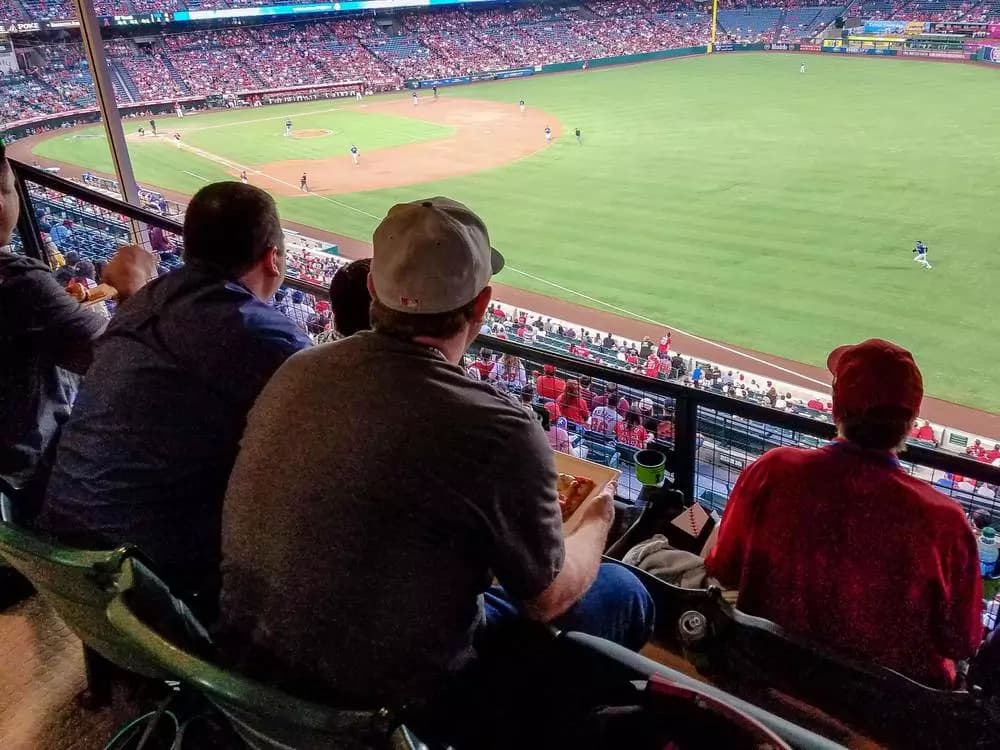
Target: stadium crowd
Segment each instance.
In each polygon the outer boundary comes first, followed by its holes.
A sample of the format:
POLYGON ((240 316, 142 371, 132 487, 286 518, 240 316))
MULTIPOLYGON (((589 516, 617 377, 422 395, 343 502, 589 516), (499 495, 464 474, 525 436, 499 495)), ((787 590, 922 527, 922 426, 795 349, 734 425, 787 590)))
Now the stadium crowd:
MULTIPOLYGON (((138 44, 127 38, 111 38, 105 43, 119 100, 124 104, 249 91, 354 82, 369 92, 400 88, 406 79, 444 77, 698 45, 707 41, 709 17, 702 7, 677 0, 593 0, 583 5, 543 5, 401 13, 388 25, 377 24, 372 17, 270 24, 170 34, 138 44)), ((20 49, 32 64, 18 73, 0 75, 0 100, 5 121, 15 121, 92 106, 95 99, 91 78, 78 43, 68 42, 20 49)), ((728 0, 720 3, 720 40, 746 42, 778 42, 810 37, 827 27, 844 8, 837 0, 757 0, 749 4, 728 0)), ((856 11, 865 18, 984 21, 1000 17, 1000 2, 967 0, 867 0, 856 11)), ((69 4, 55 0, 0 0, 14 16, 22 5, 38 18, 53 18, 69 12, 69 4)), ((179 0, 121 0, 102 4, 101 10, 170 10, 185 7, 179 0)), ((215 4, 203 3, 198 7, 232 7, 232 0, 215 4)))

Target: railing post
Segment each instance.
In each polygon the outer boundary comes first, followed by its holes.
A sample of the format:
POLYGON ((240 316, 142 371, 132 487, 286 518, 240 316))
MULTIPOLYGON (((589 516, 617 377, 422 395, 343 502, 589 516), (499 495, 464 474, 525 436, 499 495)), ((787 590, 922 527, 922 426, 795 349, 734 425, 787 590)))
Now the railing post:
MULTIPOLYGON (((92 1, 84 0, 73 0, 79 17, 82 39, 95 87, 99 107, 121 193, 126 202, 137 207, 141 207, 138 188, 126 143, 113 85, 110 76, 101 33, 92 1)), ((148 248, 148 234, 139 222, 132 220, 133 241, 148 248)))
POLYGON ((682 397, 676 397, 675 405, 674 446, 675 458, 674 485, 676 489, 682 492, 686 499, 694 499, 697 452, 697 422, 698 406, 694 399, 682 397))
POLYGON ((34 207, 23 176, 15 168, 14 173, 16 193, 21 206, 17 227, 23 246, 25 255, 36 259, 50 265, 50 259, 41 240, 39 230, 34 213, 34 207))

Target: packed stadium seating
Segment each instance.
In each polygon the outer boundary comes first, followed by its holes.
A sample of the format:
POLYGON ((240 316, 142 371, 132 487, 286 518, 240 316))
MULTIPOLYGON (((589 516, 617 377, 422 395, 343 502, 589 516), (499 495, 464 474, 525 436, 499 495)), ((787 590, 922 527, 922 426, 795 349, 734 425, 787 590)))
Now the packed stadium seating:
MULTIPOLYGON (((368 92, 401 87, 405 79, 442 77, 704 44, 708 37, 707 6, 675 0, 593 0, 583 5, 542 4, 480 9, 474 7, 434 12, 404 12, 379 25, 373 17, 244 26, 164 35, 156 41, 114 37, 105 43, 116 94, 126 104, 223 93, 360 81, 368 92)), ((20 120, 94 105, 93 84, 79 44, 70 42, 34 46, 27 58, 36 66, 0 78, 4 120, 20 120)), ((753 0, 720 2, 720 39, 732 41, 769 42, 814 38, 845 11, 845 0, 753 0)), ((850 13, 876 19, 983 21, 1000 17, 1000 0, 862 0, 850 13)), ((263 4, 262 0, 100 0, 98 13, 172 11, 184 8, 240 7, 263 4)), ((0 18, 30 17, 36 20, 73 17, 72 6, 65 0, 0 0, 0 18)))

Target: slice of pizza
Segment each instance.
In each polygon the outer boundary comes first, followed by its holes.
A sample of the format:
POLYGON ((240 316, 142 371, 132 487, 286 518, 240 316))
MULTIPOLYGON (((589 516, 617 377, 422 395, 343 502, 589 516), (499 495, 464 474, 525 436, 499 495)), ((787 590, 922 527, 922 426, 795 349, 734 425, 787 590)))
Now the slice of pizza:
POLYGON ((590 495, 596 485, 594 481, 586 477, 575 477, 569 474, 559 473, 557 480, 557 493, 563 521, 569 519, 590 495))

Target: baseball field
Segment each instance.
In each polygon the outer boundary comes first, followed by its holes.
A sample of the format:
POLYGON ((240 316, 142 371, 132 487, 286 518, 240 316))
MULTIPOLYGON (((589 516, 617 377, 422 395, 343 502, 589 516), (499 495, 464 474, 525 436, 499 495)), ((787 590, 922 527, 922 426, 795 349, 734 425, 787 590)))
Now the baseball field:
MULTIPOLYGON (((996 321, 1000 278, 1000 235, 995 188, 1000 168, 1000 74, 984 67, 810 55, 803 75, 798 55, 720 55, 444 89, 438 102, 422 91, 417 106, 406 93, 364 100, 333 100, 156 120, 163 138, 137 137, 138 121, 125 124, 139 181, 188 195, 211 180, 232 179, 245 167, 251 182, 274 192, 285 219, 366 241, 391 203, 442 194, 463 200, 483 215, 508 264, 503 283, 632 316, 711 339, 817 366, 835 345, 876 335, 911 347, 923 369, 929 394, 982 410, 1000 412, 1000 327, 996 321), (932 271, 913 263, 911 249, 918 238, 929 246, 932 271), (351 163, 350 145, 360 149, 360 164, 351 163), (297 189, 304 171, 312 192, 297 189), (284 119, 293 120, 292 136, 284 136, 284 119), (546 125, 555 133, 550 146, 543 136, 546 125), (168 135, 181 133, 181 147, 168 135)), ((36 157, 111 172, 110 158, 100 129, 55 134, 34 146, 36 157)))

